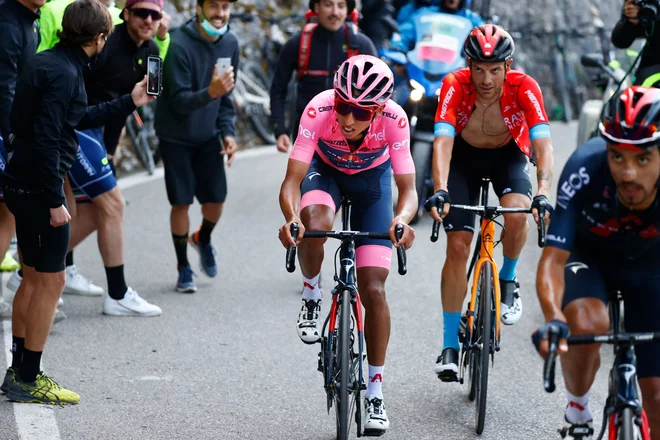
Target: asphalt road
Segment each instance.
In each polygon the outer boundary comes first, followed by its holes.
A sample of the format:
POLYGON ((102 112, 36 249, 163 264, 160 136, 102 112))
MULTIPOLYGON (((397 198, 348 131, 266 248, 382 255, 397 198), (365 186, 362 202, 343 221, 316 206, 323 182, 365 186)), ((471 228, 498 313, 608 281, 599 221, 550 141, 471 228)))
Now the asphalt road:
MULTIPOLYGON (((229 196, 224 215, 212 238, 218 252, 219 275, 214 279, 198 276, 198 293, 190 295, 175 293, 176 263, 169 228, 169 208, 162 179, 154 180, 124 191, 130 203, 125 212, 126 266, 127 282, 143 296, 163 308, 163 317, 142 319, 102 316, 102 299, 64 296, 67 319, 54 327, 43 360, 45 370, 65 386, 80 393, 82 402, 75 407, 32 410, 34 405, 18 405, 0 398, 0 439, 31 439, 30 435, 19 436, 18 426, 26 420, 37 430, 44 419, 55 417, 57 431, 46 426, 45 438, 80 439, 334 439, 334 414, 327 415, 321 374, 316 371, 318 347, 304 346, 294 331, 300 302, 300 273, 290 274, 284 270, 284 251, 276 237, 282 221, 277 197, 287 161, 283 154, 239 159, 229 171, 229 196)), ((387 286, 392 318, 392 331, 384 378, 384 390, 391 426, 384 439, 477 439, 474 429, 474 404, 467 400, 467 385, 441 383, 431 371, 441 347, 441 321, 439 277, 444 257, 444 233, 438 243, 429 242, 431 223, 427 216, 416 228, 417 240, 408 254, 408 275, 401 277, 394 266, 387 286)), ((524 302, 524 316, 516 326, 503 328, 502 347, 491 369, 486 427, 481 438, 503 440, 557 439, 566 402, 562 380, 558 375, 558 389, 553 395, 543 392, 541 373, 542 365, 530 342, 530 333, 543 321, 533 285, 539 253, 533 228, 517 270, 524 302)), ((84 273, 105 287, 105 276, 94 236, 77 248, 74 259, 84 273)), ((576 125, 555 124, 551 127, 556 153, 555 180, 575 144, 576 125)), ((606 389, 606 371, 603 367, 592 394, 592 410, 599 420, 606 389)), ((332 260, 327 258, 322 272, 327 284, 332 278, 332 260)), ((193 226, 200 223, 199 208, 191 209, 193 226)), ((198 272, 198 256, 190 249, 189 258, 198 272)), ((610 351, 604 350, 603 366, 610 364, 610 351)), ((0 358, 6 362, 6 348, 0 358)))

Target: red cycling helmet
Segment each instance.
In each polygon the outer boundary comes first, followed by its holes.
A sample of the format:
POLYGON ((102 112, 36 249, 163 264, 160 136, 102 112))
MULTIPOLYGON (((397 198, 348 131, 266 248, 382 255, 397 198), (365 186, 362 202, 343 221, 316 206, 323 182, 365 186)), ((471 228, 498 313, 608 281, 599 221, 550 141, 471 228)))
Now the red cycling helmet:
POLYGON ((633 86, 625 89, 615 95, 609 100, 599 126, 600 135, 611 143, 631 145, 640 148, 648 148, 660 145, 660 89, 637 86, 633 86))
POLYGON ((467 59, 484 62, 503 62, 512 58, 515 49, 515 45, 512 37, 505 29, 500 26, 492 24, 487 24, 474 28, 464 42, 464 53, 467 59))

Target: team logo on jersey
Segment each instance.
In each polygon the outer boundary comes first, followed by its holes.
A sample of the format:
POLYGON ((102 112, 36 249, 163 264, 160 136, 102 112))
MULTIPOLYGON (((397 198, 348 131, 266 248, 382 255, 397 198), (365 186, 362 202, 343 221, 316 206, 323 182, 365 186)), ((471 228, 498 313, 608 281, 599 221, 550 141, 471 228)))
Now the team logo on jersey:
POLYGON ((402 129, 406 127, 407 123, 407 119, 403 117, 399 120, 398 125, 398 127, 402 129))
POLYGON ((315 118, 316 116, 316 109, 315 109, 311 107, 307 110, 307 115, 311 118, 315 118))
POLYGON ((321 107, 317 110, 320 112, 324 112, 333 110, 334 107, 332 106, 323 106, 325 107, 321 107))

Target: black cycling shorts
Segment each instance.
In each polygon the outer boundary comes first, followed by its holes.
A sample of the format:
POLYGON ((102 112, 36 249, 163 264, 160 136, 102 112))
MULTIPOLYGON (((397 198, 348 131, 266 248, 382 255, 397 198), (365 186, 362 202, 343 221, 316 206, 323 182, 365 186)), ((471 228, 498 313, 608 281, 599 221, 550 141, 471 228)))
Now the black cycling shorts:
MULTIPOLYGON (((466 142, 460 134, 455 138, 448 180, 448 190, 453 204, 474 205, 478 204, 481 193, 482 177, 490 177, 496 195, 500 198, 506 194, 512 193, 523 194, 532 200, 532 185, 529 173, 529 164, 526 156, 519 148, 513 140, 503 147, 495 149, 476 148, 466 142)), ((443 222, 445 232, 460 231, 468 231, 473 233, 476 214, 459 210, 451 210, 443 222)))
MULTIPOLYGON (((600 258, 583 251, 573 251, 565 267, 565 291, 563 301, 563 308, 573 301, 585 298, 597 298, 607 305, 613 292, 622 291, 625 313, 624 320, 626 332, 660 332, 660 320, 658 316, 660 309, 660 273, 656 266, 650 265, 643 267, 626 267, 622 265, 607 264, 600 258)), ((637 372, 639 378, 652 377, 660 377, 660 343, 647 342, 634 345, 637 358, 637 372)))
POLYGON ((188 145, 183 145, 160 139, 160 146, 165 172, 165 179, 168 198, 171 206, 191 205, 195 196, 200 204, 213 203, 223 203, 227 195, 227 185, 224 166, 224 156, 220 154, 223 148, 219 139, 216 138, 205 144, 192 146, 188 145))
POLYGON ((65 260, 68 249, 70 236, 70 228, 69 223, 59 227, 53 227, 50 223, 50 212, 49 203, 42 192, 31 192, 11 185, 3 184, 6 205, 15 218, 18 247, 21 253, 23 265, 34 268, 37 272, 50 273, 57 273, 65 270, 65 260))

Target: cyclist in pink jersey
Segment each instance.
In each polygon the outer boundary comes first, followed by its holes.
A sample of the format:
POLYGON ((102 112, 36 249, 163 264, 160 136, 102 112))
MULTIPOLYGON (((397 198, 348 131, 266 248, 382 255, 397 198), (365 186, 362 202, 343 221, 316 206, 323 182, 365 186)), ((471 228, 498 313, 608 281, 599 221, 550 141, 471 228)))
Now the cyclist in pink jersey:
MULTIPOLYGON (((549 207, 548 195, 551 185, 554 162, 548 121, 540 88, 534 79, 520 72, 510 70, 515 46, 512 37, 500 26, 488 24, 473 29, 464 43, 464 51, 469 67, 452 72, 443 79, 436 112, 433 169, 435 193, 427 202, 429 208, 439 202, 444 208, 440 214, 435 207, 430 211, 435 220, 443 221, 447 237, 447 257, 442 271, 441 286, 444 331, 442 352, 433 369, 441 380, 449 382, 457 380, 461 312, 467 289, 466 267, 475 228, 475 215, 468 212, 450 209, 450 203, 473 205, 478 204, 482 177, 489 177, 502 207, 537 207, 544 200, 549 207), (533 195, 528 160, 536 157, 538 189, 533 195)), ((523 313, 515 269, 529 229, 526 216, 522 214, 504 214, 505 233, 501 237, 504 259, 499 275, 501 295, 500 318, 503 324, 511 325, 517 322, 523 313)))
POLYGON ((385 282, 388 276, 392 255, 392 244, 409 248, 415 239, 414 230, 407 225, 417 210, 417 197, 415 187, 415 171, 409 148, 409 127, 406 115, 400 106, 390 100, 393 89, 393 78, 389 67, 378 58, 367 55, 357 55, 343 62, 335 75, 334 89, 320 93, 309 103, 303 114, 280 194, 280 205, 287 223, 280 228, 279 236, 283 246, 298 245, 300 266, 303 276, 303 293, 302 306, 297 323, 298 335, 307 345, 320 341, 319 320, 322 295, 317 284, 324 255, 322 238, 301 240, 306 230, 331 230, 343 195, 350 197, 352 204, 350 224, 352 229, 369 232, 389 231, 391 240, 356 239, 356 260, 358 287, 365 310, 365 332, 369 369, 369 379, 365 397, 365 430, 380 435, 390 427, 382 396, 383 369, 390 330, 390 315, 385 293, 385 282), (399 192, 396 216, 392 215, 392 171, 399 192), (289 232, 292 221, 302 226, 295 240, 289 232), (402 240, 396 241, 394 230, 397 224, 404 225, 402 240))

